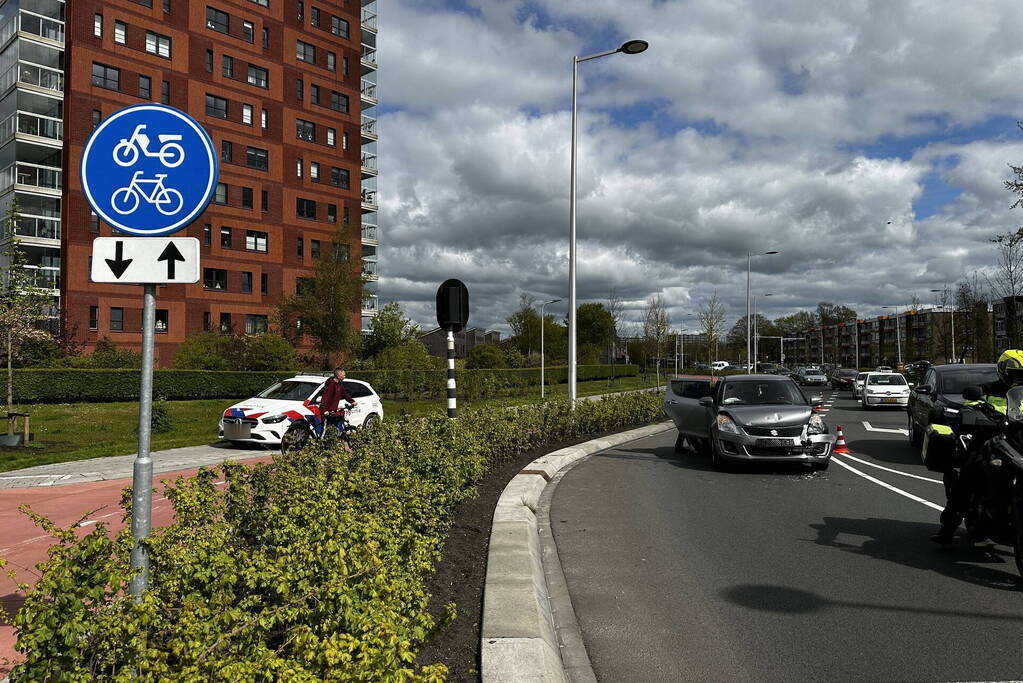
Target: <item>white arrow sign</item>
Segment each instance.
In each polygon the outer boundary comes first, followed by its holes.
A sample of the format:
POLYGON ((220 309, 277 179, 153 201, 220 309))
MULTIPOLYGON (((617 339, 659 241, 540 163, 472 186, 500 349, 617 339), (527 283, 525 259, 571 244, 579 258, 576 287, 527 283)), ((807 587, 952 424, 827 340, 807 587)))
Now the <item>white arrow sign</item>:
POLYGON ((200 277, 199 252, 199 241, 195 238, 100 237, 94 239, 91 272, 91 281, 103 283, 140 284, 178 284, 198 282, 200 277))

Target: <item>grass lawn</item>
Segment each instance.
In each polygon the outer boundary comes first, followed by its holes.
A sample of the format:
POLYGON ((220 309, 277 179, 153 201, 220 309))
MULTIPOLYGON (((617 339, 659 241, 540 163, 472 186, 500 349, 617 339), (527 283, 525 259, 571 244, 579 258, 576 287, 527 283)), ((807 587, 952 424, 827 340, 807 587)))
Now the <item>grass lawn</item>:
MULTIPOLYGON (((28 448, 0 448, 0 472, 45 464, 136 453, 137 447, 138 404, 133 402, 26 405, 16 409, 31 413, 31 427, 35 437, 28 448)), ((153 433, 152 450, 159 450, 217 442, 217 421, 222 411, 237 401, 229 399, 173 401, 167 403, 173 427, 168 433, 153 433)), ((614 381, 596 380, 578 383, 578 396, 585 396, 653 387, 656 382, 654 375, 615 379, 614 381)), ((385 417, 404 413, 419 415, 446 411, 446 399, 425 401, 383 401, 385 417)), ((472 402, 459 400, 459 407, 484 404, 503 405, 519 405, 539 401, 538 387, 528 395, 510 398, 490 399, 472 402)), ((546 387, 546 397, 551 398, 567 396, 567 384, 546 387)))

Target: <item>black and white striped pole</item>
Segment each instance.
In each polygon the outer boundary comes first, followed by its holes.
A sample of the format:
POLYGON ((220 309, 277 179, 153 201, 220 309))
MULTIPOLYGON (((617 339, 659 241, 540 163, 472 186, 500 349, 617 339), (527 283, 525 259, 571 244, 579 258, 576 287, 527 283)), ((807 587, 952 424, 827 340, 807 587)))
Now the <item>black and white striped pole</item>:
POLYGON ((467 288, 462 282, 456 279, 449 279, 440 286, 437 292, 437 320, 439 326, 447 331, 447 356, 448 362, 447 385, 447 414, 450 419, 454 419, 456 415, 455 346, 454 334, 463 330, 468 321, 469 313, 467 288))

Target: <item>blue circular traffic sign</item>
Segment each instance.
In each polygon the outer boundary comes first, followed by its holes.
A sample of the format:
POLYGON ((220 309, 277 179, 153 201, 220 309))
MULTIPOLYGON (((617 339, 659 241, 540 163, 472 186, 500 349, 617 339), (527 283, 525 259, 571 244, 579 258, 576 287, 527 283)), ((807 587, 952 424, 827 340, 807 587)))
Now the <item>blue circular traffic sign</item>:
POLYGON ((186 227, 199 216, 213 198, 219 173, 218 159, 212 140, 200 124, 187 114, 170 106, 155 104, 140 104, 121 109, 104 120, 87 140, 81 160, 81 182, 86 199, 99 217, 119 231, 140 236, 159 236, 173 233, 186 227))

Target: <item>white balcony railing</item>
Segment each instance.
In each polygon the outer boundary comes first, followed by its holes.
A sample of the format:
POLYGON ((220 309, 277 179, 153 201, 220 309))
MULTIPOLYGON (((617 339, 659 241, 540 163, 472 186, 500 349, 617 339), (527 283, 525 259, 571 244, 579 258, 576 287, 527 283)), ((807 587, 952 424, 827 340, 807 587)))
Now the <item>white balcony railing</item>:
POLYGON ((367 205, 376 206, 377 202, 376 195, 376 191, 368 190, 363 189, 361 194, 362 204, 367 205))
POLYGON ((14 228, 14 234, 21 237, 48 239, 60 239, 61 235, 61 225, 60 220, 56 219, 30 216, 21 216, 14 228))
POLYGON ((363 44, 361 47, 361 61, 366 64, 375 68, 377 66, 376 53, 376 49, 363 44))
POLYGON ((63 140, 63 125, 61 120, 59 119, 21 112, 16 112, 0 123, 0 144, 4 144, 17 133, 46 138, 57 141, 63 140))
POLYGON ((361 228, 361 239, 365 242, 377 242, 378 240, 379 230, 377 226, 373 225, 363 225, 361 228))
POLYGON ((375 102, 377 99, 377 86, 376 84, 366 80, 361 80, 361 93, 364 98, 375 102))
POLYGON ((20 17, 20 30, 23 32, 39 36, 39 37, 58 42, 63 43, 65 38, 65 28, 62 22, 27 12, 22 11, 20 17))
POLYGON ((361 23, 362 27, 376 33, 377 27, 377 15, 375 11, 364 7, 361 12, 361 23))
POLYGON ((361 164, 362 168, 377 171, 377 156, 374 154, 370 154, 364 153, 361 157, 361 164))
POLYGON ((377 138, 376 125, 376 119, 363 115, 361 122, 361 132, 363 136, 374 138, 377 138))
POLYGON ((53 268, 33 266, 25 266, 26 271, 34 271, 31 275, 29 282, 31 286, 43 289, 56 290, 60 290, 60 273, 59 268, 53 268))
POLYGON ((63 92, 64 76, 62 71, 24 62, 20 62, 15 64, 2 75, 0 75, 0 92, 5 91, 17 82, 30 85, 57 92, 63 92))
POLYGON ((58 190, 62 188, 62 170, 53 168, 20 162, 12 164, 0 171, 0 190, 5 190, 14 184, 45 189, 58 190))

